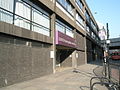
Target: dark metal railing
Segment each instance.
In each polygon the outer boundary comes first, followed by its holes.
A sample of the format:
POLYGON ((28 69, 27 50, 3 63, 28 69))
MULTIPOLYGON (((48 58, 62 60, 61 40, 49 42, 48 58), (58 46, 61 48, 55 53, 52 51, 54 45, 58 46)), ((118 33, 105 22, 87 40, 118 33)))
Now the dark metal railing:
POLYGON ((111 90, 111 89, 112 87, 113 89, 112 90, 119 90, 120 90, 120 64, 113 63, 109 62, 105 63, 103 63, 103 66, 99 66, 94 69, 93 71, 96 76, 91 78, 90 83, 90 90, 93 90, 94 85, 98 84, 103 85, 104 85, 109 89, 111 90), (99 81, 93 83, 94 78, 95 79, 99 79, 99 81))

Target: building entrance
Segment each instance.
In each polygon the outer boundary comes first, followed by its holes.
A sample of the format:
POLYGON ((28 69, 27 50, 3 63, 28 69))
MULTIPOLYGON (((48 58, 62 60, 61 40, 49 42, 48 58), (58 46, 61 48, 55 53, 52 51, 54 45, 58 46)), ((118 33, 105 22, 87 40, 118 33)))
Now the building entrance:
POLYGON ((70 49, 57 49, 56 54, 56 67, 71 67, 72 65, 72 54, 74 50, 70 49))

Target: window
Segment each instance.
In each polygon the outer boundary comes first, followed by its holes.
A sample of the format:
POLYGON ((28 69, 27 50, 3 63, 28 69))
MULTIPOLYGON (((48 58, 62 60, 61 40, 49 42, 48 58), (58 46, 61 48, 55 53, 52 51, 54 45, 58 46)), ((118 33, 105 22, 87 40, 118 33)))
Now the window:
POLYGON ((30 0, 0 0, 0 7, 4 9, 0 9, 0 21, 2 21, 13 24, 13 21, 15 25, 21 27, 25 28, 29 30, 33 30, 34 31, 45 35, 50 36, 50 19, 49 14, 39 7, 31 2, 30 1, 30 0), (15 12, 13 12, 14 2, 15 1, 15 12), (13 14, 14 13, 16 14, 13 14))
POLYGON ((24 1, 18 0, 16 3, 15 14, 19 15, 19 16, 15 16, 15 25, 26 28, 26 29, 30 30, 30 21, 27 20, 30 20, 30 6, 23 2, 24 1), (19 17, 20 15, 22 17, 19 17))
POLYGON ((50 22, 49 17, 40 12, 40 11, 33 9, 32 12, 33 12, 32 17, 33 15, 32 19, 33 21, 39 24, 48 28, 50 28, 50 22))
POLYGON ((57 22, 56 23, 56 30, 61 32, 64 33, 65 33, 65 29, 64 25, 60 24, 57 22))
POLYGON ((0 0, 0 7, 1 7, 9 11, 13 12, 13 8, 14 0, 0 0))
POLYGON ((74 36, 74 34, 72 28, 58 20, 56 22, 56 30, 61 32, 73 38, 74 36))
POLYGON ((67 6, 65 5, 66 3, 65 2, 67 1, 65 0, 58 0, 58 2, 64 6, 67 6))
POLYGON ((92 38, 94 38, 95 40, 96 37, 94 33, 92 31, 92 38))
POLYGON ((90 30, 89 26, 86 26, 87 33, 88 32, 90 32, 90 30))
POLYGON ((90 21, 90 17, 87 11, 85 13, 86 20, 89 22, 90 21))
POLYGON ((67 35, 73 38, 74 37, 73 30, 71 28, 67 27, 66 28, 66 35, 67 35))
POLYGON ((74 15, 73 9, 74 9, 70 2, 67 0, 56 0, 70 13, 73 17, 74 15))
POLYGON ((37 23, 38 24, 33 24, 32 26, 32 30, 39 33, 49 36, 50 36, 50 29, 49 31, 50 25, 50 20, 48 16, 42 13, 41 12, 41 11, 34 9, 32 11, 32 18, 33 22, 37 23))
POLYGON ((65 3, 67 3, 66 8, 69 13, 73 16, 74 14, 72 5, 68 2, 65 3))
POLYGON ((34 31, 45 35, 50 36, 50 21, 48 13, 43 10, 39 7, 35 6, 37 5, 31 4, 35 7, 32 7, 21 0, 18 0, 16 3, 15 15, 16 13, 17 15, 15 17, 15 25, 25 28, 29 30, 30 30, 30 26, 31 27, 33 28, 31 28, 33 32, 34 31), (31 10, 32 12, 32 19, 31 16, 31 10), (17 16, 18 15, 20 16, 17 16), (32 26, 31 25, 32 23, 32 26))
POLYGON ((93 30, 97 32, 97 28, 91 19, 91 25, 93 29, 93 30))
POLYGON ((76 4, 78 5, 81 10, 82 10, 84 6, 81 0, 76 0, 76 4))
POLYGON ((84 28, 84 21, 82 17, 77 13, 76 15, 76 19, 78 23, 82 25, 84 28))
POLYGON ((4 9, 6 9, 4 10, 1 9, 0 10, 0 21, 5 21, 3 22, 11 23, 12 25, 13 21, 12 23, 13 19, 13 14, 9 13, 10 12, 4 11, 7 10, 11 12, 13 12, 13 8, 14 0, 0 0, 0 7, 4 9))

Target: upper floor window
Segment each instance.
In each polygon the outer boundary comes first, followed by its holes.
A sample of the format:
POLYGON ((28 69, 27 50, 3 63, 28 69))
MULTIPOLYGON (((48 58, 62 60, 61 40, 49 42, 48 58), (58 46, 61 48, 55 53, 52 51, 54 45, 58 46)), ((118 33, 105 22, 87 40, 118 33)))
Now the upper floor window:
POLYGON ((13 8, 14 0, 0 0, 0 8, 1 6, 0 11, 0 21, 2 21, 7 22, 12 24, 13 22, 13 14, 12 15, 13 12, 13 8), (10 12, 8 12, 9 10, 10 12), (12 13, 10 13, 11 11, 12 13), (2 8, 3 8, 3 9, 2 10, 2 8), (5 9, 5 10, 4 11, 4 9, 5 9))
POLYGON ((0 0, 0 7, 1 7, 9 11, 13 12, 13 8, 14 0, 0 0))
POLYGON ((74 16, 74 12, 73 9, 74 9, 71 3, 67 0, 57 0, 69 13, 73 16, 74 16))
POLYGON ((73 38, 74 36, 73 29, 67 25, 62 22, 58 20, 56 22, 56 30, 57 30, 73 38))
POLYGON ((82 17, 77 13, 76 15, 76 19, 78 23, 82 25, 84 28, 84 21, 82 17))
POLYGON ((90 32, 90 29, 88 25, 86 27, 87 32, 90 32))
POLYGON ((15 24, 17 26, 25 28, 29 30, 33 30, 32 31, 40 33, 44 35, 50 36, 50 19, 49 14, 39 7, 31 2, 29 1, 31 0, 0 0, 0 21, 3 21, 8 23, 15 24), (14 6, 15 3, 15 8, 14 6), (15 9, 15 13, 14 11, 15 9), (29 3, 31 4, 28 4, 29 3))
POLYGON ((36 23, 33 23, 32 28, 33 31, 43 34, 49 36, 50 34, 50 30, 49 32, 50 26, 50 20, 49 16, 48 16, 41 12, 43 11, 39 10, 33 8, 32 11, 32 21, 36 23))
POLYGON ((32 31, 40 33, 47 36, 50 36, 50 21, 49 14, 39 7, 37 5, 33 4, 29 5, 21 0, 18 0, 16 3, 16 7, 15 12, 16 14, 21 16, 24 18, 22 19, 18 16, 15 17, 15 25, 26 28, 26 29, 30 30, 30 27, 32 31))
POLYGON ((94 38, 95 40, 95 36, 96 37, 94 33, 92 32, 91 34, 93 39, 94 38))
POLYGON ((30 6, 21 0, 16 1, 16 8, 15 8, 15 14, 17 14, 17 15, 15 15, 15 25, 20 26, 20 27, 23 27, 27 29, 30 30, 30 21, 29 21, 30 20, 30 11, 31 11, 31 9, 30 6), (24 20, 23 18, 25 18, 24 20), (19 16, 16 16, 19 15, 19 16), (21 17, 20 16, 21 16, 21 17), (23 17, 23 18, 22 18, 23 17))
POLYGON ((97 28, 91 19, 91 25, 94 31, 97 32, 97 28))
POLYGON ((86 10, 85 14, 86 20, 89 21, 90 21, 90 16, 86 10))
POLYGON ((76 4, 78 5, 81 10, 83 10, 84 5, 81 0, 76 0, 76 4))

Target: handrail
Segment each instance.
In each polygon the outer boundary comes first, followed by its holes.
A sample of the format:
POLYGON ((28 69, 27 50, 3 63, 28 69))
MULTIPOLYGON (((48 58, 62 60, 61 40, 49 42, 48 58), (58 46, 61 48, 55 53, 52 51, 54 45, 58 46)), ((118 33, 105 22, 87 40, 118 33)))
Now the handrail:
MULTIPOLYGON (((106 85, 108 89, 109 88, 113 88, 111 87, 114 86, 112 87, 116 86, 118 87, 115 87, 120 89, 120 71, 120 64, 113 63, 109 63, 108 61, 107 66, 103 66, 101 67, 106 67, 107 68, 108 66, 108 71, 107 76, 103 75, 104 76, 100 76, 92 77, 90 80, 90 90, 93 90, 93 86, 97 84, 106 85), (118 70, 119 76, 118 80, 119 78, 119 80, 115 81, 111 79, 114 78, 112 76, 111 71, 112 69, 111 68, 112 64, 115 68, 115 66, 118 67, 119 67, 119 68, 117 68, 118 70), (100 81, 101 82, 96 82, 92 83, 93 79, 99 79, 100 81), (113 85, 111 86, 109 85, 113 85), (111 65, 111 66, 110 67, 110 65, 111 65)), ((105 72, 107 72, 106 70, 105 72)), ((98 67, 97 66, 97 68, 98 68, 98 67)), ((93 72, 94 72, 94 71, 93 70, 93 72)))

